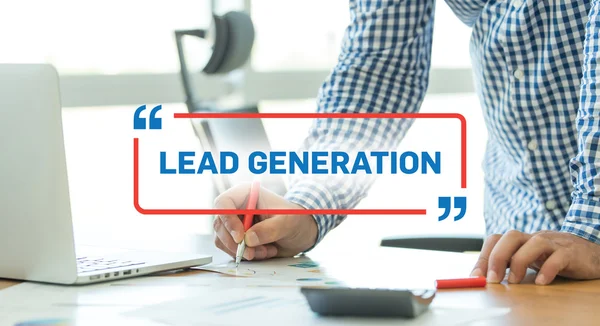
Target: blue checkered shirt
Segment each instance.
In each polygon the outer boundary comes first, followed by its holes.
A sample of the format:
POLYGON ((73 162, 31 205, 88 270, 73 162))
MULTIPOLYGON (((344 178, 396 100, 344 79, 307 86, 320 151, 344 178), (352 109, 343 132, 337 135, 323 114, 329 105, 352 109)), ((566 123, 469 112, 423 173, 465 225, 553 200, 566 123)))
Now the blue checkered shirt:
MULTIPOLYGON (((503 233, 511 229, 529 233, 541 230, 558 230, 571 233, 600 245, 600 104, 597 100, 600 83, 599 48, 600 40, 600 0, 445 0, 460 20, 472 28, 470 48, 477 92, 482 106, 489 135, 484 162, 485 179, 484 214, 488 234, 503 233)), ((360 112, 381 113, 418 111, 427 88, 434 19, 434 0, 388 0, 376 1, 350 0, 351 22, 346 31, 338 63, 319 91, 318 112, 360 112)), ((316 119, 304 144, 304 150, 396 148, 410 125, 410 121, 402 119, 316 119)), ((373 180, 360 177, 322 178, 299 176, 291 180, 291 187, 285 198, 307 208, 354 208, 366 195, 373 180)), ((319 229, 317 243, 346 216, 316 215, 315 219, 319 229)))

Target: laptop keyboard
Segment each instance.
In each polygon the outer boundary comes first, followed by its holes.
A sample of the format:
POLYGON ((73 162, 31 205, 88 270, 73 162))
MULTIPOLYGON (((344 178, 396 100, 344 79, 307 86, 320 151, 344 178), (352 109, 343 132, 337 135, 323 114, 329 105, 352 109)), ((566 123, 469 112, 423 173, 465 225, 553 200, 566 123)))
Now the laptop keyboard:
POLYGON ((78 273, 84 273, 109 269, 138 265, 144 264, 146 262, 138 261, 124 260, 104 258, 100 257, 77 257, 77 263, 78 273))

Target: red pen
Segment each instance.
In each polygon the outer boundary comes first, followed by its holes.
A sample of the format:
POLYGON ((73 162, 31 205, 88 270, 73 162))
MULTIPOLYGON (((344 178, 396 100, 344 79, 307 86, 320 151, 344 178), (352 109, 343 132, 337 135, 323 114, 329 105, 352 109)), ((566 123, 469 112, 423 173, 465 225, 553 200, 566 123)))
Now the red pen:
MULTIPOLYGON (((258 198, 260 190, 260 181, 254 181, 251 186, 249 197, 247 203, 246 210, 255 210, 257 205, 258 198)), ((245 244, 245 237, 238 246, 236 254, 236 268, 241 262, 246 245, 245 244)), ((251 213, 246 213, 243 219, 244 233, 251 227, 255 216, 251 213)))
POLYGON ((487 282, 485 277, 468 277, 470 278, 450 279, 442 279, 436 281, 436 288, 439 289, 465 288, 486 287, 487 282))

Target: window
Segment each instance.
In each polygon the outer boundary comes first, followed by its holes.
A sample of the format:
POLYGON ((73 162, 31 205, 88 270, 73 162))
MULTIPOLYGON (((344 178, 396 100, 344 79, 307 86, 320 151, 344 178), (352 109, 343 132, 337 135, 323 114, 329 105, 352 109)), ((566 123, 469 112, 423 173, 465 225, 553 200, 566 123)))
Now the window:
POLYGON ((434 34, 432 52, 432 68, 471 68, 469 49, 469 44, 471 33, 471 29, 460 21, 454 14, 444 1, 437 1, 434 28, 434 34))
POLYGON ((348 0, 331 0, 327 1, 311 0, 280 1, 274 0, 252 1, 251 11, 256 30, 256 41, 252 61, 252 68, 259 71, 288 70, 330 70, 334 65, 340 50, 341 42, 345 29, 349 21, 348 0))
MULTIPOLYGON (((251 61, 244 71, 246 81, 241 92, 247 102, 257 101, 264 112, 309 112, 314 110, 318 87, 336 62, 341 42, 349 17, 347 0, 301 0, 289 1, 265 0, 224 1, 214 0, 176 0, 167 2, 127 1, 106 0, 95 5, 73 0, 39 1, 11 1, 0 14, 1 62, 46 62, 54 64, 61 74, 64 124, 74 219, 77 227, 91 231, 84 235, 92 238, 98 229, 110 230, 115 235, 114 222, 129 237, 140 234, 165 236, 165 229, 170 234, 207 233, 211 231, 210 218, 194 216, 140 216, 133 207, 131 196, 131 116, 140 104, 163 103, 166 110, 185 111, 178 83, 178 63, 173 33, 175 29, 207 27, 210 22, 212 1, 219 14, 232 9, 244 8, 251 12, 256 27, 256 40, 251 61)), ((481 177, 478 169, 484 137, 471 137, 469 151, 469 214, 463 221, 455 223, 436 223, 412 217, 351 218, 329 236, 333 239, 354 237, 360 228, 366 241, 374 241, 385 235, 425 231, 470 233, 482 231, 482 221, 474 217, 480 216, 481 177)), ((468 45, 470 30, 457 19, 443 1, 438 1, 433 50, 432 91, 447 90, 447 77, 457 76, 453 85, 470 81, 468 45), (439 68, 452 68, 439 77, 439 68)), ((156 191, 147 191, 140 197, 151 202, 151 207, 186 205, 209 207, 212 202, 207 180, 194 179, 166 185, 157 180, 148 180, 156 191), (164 190, 176 196, 164 196, 164 190)), ((444 110, 460 112, 468 116, 470 135, 484 133, 479 108, 475 96, 471 93, 459 95, 428 95, 422 110, 430 112, 444 110)), ((199 148, 199 144, 189 123, 184 123, 179 130, 162 140, 160 149, 199 148)), ((290 126, 265 121, 266 130, 276 146, 284 131, 289 141, 301 142, 310 123, 290 126)), ((206 43, 196 40, 186 44, 192 67, 200 67, 211 52, 206 43)), ((377 205, 391 196, 381 190, 396 186, 380 182, 374 186, 370 196, 361 206, 377 205)), ((205 97, 214 97, 223 81, 215 77, 199 85, 205 97)), ((417 123, 402 146, 412 146, 422 137, 427 123, 417 123)))
MULTIPOLYGON (((252 67, 259 71, 290 70, 330 70, 336 63, 345 29, 349 22, 348 0, 338 0, 322 1, 316 0, 290 1, 262 0, 252 2, 251 12, 255 23, 257 35, 252 61, 252 67)), ((432 52, 432 67, 437 68, 470 68, 469 46, 470 29, 458 19, 444 1, 438 1, 435 18, 434 37, 434 44, 432 52)))
POLYGON ((35 1, 14 1, 3 5, 5 9, 0 15, 0 37, 3 49, 0 53, 0 62, 46 62, 54 64, 62 74, 109 74, 174 72, 178 70, 178 65, 173 34, 174 29, 207 27, 211 20, 209 1, 179 0, 149 3, 141 0, 122 1, 110 0, 94 3, 73 0, 35 1))

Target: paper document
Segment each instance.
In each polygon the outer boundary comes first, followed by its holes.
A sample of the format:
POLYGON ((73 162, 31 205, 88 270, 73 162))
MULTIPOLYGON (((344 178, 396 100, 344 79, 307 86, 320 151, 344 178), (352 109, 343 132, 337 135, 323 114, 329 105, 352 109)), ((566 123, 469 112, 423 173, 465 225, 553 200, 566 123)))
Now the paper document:
MULTIPOLYGON (((77 325, 94 326, 117 325, 158 325, 147 320, 122 316, 121 313, 148 305, 191 296, 198 294, 198 288, 183 286, 173 283, 168 286, 157 288, 130 286, 118 286, 119 282, 98 284, 83 286, 66 286, 25 282, 0 291, 0 325, 15 325, 19 323, 35 325, 77 325), (51 320, 56 322, 49 324, 51 320)), ((210 288, 202 291, 207 293, 210 288)))
POLYGON ((321 266, 318 262, 314 261, 307 257, 298 257, 294 258, 288 258, 274 259, 262 261, 243 261, 237 268, 234 262, 207 265, 199 267, 197 269, 216 272, 235 277, 257 279, 256 285, 271 286, 303 286, 307 285, 314 286, 343 286, 344 283, 328 274, 326 269, 321 266), (257 281, 262 279, 263 282, 257 281))
POLYGON ((205 295, 168 302, 139 309, 125 313, 126 316, 142 318, 171 325, 260 325, 264 326, 275 325, 284 325, 288 326, 301 325, 462 325, 469 322, 497 317, 507 313, 510 309, 456 309, 436 307, 415 319, 385 318, 322 317, 312 312, 305 299, 298 289, 294 290, 286 289, 237 289, 214 292, 209 296, 205 295))
POLYGON ((322 263, 318 260, 303 256, 291 258, 280 258, 261 261, 243 261, 237 269, 233 261, 196 267, 195 269, 217 272, 226 275, 232 276, 237 279, 255 279, 257 284, 261 284, 265 286, 275 285, 274 282, 281 282, 291 286, 318 286, 333 287, 340 286, 355 287, 413 289, 435 289, 435 277, 427 277, 435 270, 426 270, 419 268, 407 268, 403 262, 397 262, 389 261, 389 257, 382 257, 381 261, 385 263, 375 265, 363 263, 359 257, 339 257, 340 261, 332 264, 330 258, 322 263))

